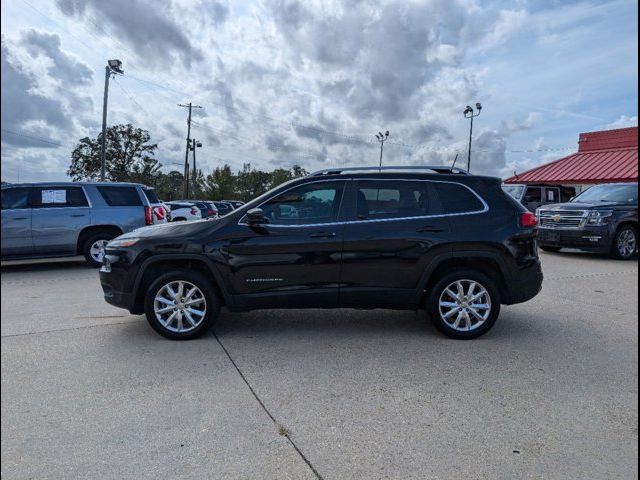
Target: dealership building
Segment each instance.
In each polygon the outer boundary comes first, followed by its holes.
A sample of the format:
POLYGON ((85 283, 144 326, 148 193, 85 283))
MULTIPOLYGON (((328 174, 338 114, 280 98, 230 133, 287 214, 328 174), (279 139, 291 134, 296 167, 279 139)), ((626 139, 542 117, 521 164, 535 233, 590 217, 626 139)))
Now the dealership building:
POLYGON ((594 184, 620 182, 638 182, 638 126, 620 129, 582 133, 579 136, 577 152, 546 164, 513 176, 505 180, 505 184, 537 185, 541 184, 571 186, 575 188, 578 193, 594 184))

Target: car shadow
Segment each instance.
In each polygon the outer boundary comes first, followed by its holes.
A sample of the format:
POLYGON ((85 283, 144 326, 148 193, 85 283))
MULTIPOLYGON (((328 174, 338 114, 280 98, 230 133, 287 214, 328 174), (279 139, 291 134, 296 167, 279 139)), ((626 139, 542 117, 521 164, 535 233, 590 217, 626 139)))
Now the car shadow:
POLYGON ((58 270, 62 270, 66 271, 73 270, 93 270, 97 272, 99 270, 88 265, 84 259, 76 259, 75 257, 72 259, 63 259, 65 260, 55 259, 31 260, 25 261, 19 260, 3 261, 0 267, 0 271, 3 273, 20 272, 38 272, 58 270))

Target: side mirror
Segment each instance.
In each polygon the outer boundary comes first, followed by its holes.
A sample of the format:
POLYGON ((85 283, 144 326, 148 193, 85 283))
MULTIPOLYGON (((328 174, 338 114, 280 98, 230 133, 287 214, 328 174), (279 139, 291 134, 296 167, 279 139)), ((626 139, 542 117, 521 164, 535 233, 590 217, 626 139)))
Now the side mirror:
POLYGON ((247 222, 249 226, 257 226, 266 224, 267 220, 262 209, 258 208, 254 208, 247 211, 246 216, 247 222))

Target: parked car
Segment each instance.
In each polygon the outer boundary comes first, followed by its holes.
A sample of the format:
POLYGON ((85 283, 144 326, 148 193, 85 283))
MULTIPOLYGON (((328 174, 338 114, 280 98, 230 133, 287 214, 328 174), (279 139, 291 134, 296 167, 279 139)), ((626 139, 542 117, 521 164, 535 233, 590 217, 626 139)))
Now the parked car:
POLYGON ((215 201, 211 203, 213 203, 217 209, 219 216, 223 216, 228 214, 232 212, 235 208, 234 207, 231 203, 224 201, 215 201))
POLYGON ((638 183, 614 183, 594 186, 588 189, 567 203, 540 208, 537 212, 540 221, 539 244, 544 251, 556 252, 564 248, 573 248, 607 254, 616 259, 631 259, 638 251, 638 183))
POLYGON ((213 202, 201 200, 176 200, 176 202, 189 204, 193 205, 200 210, 201 214, 201 218, 218 217, 218 211, 216 207, 213 202))
POLYGON ((153 190, 143 185, 127 183, 68 183, 13 184, 2 186, 2 231, 1 254, 2 260, 83 255, 91 266, 101 266, 106 243, 117 236, 142 226, 166 222, 164 211, 153 190))
POLYGON ((150 325, 160 334, 173 339, 186 339, 202 335, 217 319, 222 304, 232 311, 272 308, 383 308, 413 310, 425 308, 437 328, 452 338, 470 339, 488 332, 498 317, 501 305, 525 302, 539 293, 543 278, 535 241, 537 233, 536 217, 502 191, 499 179, 469 175, 464 170, 439 167, 387 168, 375 167, 323 171, 283 184, 215 222, 197 222, 181 225, 169 224, 126 234, 109 243, 100 275, 105 301, 136 314, 145 312, 150 325))
POLYGON ((245 203, 241 201, 237 200, 221 200, 224 202, 231 204, 235 210, 236 209, 242 207, 245 203))
POLYGON ((574 187, 558 185, 551 185, 539 184, 535 185, 513 184, 503 184, 503 189, 517 201, 523 205, 531 212, 535 212, 539 207, 549 204, 568 202, 571 198, 575 196, 576 192, 574 187))
POLYGON ((199 220, 203 218, 201 209, 191 202, 179 201, 173 201, 165 203, 171 209, 171 222, 179 222, 199 220))

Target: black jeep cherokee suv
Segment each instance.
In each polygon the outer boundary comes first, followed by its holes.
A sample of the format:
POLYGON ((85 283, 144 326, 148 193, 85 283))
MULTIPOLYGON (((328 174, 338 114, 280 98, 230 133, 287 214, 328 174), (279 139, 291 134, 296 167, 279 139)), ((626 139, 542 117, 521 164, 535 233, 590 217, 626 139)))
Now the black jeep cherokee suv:
POLYGON ((633 183, 599 184, 590 188, 567 203, 541 207, 537 212, 540 221, 539 244, 543 250, 556 252, 565 247, 607 254, 616 259, 631 259, 637 251, 638 219, 638 183, 633 183))
POLYGON ((382 308, 416 310, 424 307, 437 328, 450 337, 468 339, 487 333, 499 315, 500 305, 528 301, 541 290, 542 274, 536 246, 537 222, 535 216, 502 191, 500 179, 468 175, 464 171, 440 167, 330 169, 283 184, 222 218, 144 228, 119 237, 108 244, 100 276, 106 301, 136 314, 145 312, 150 325, 160 334, 173 339, 193 338, 205 332, 217 319, 221 305, 232 311, 272 308, 382 308))

